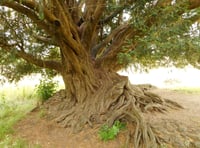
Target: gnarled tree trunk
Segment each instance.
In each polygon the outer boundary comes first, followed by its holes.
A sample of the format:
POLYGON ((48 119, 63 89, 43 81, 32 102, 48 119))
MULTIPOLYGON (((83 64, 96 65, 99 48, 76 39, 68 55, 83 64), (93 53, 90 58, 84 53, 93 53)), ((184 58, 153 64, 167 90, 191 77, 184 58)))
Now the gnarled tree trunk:
MULTIPOLYGON (((141 113, 147 111, 158 111, 162 112, 166 111, 168 107, 175 108, 181 107, 177 104, 161 98, 157 95, 147 91, 138 86, 131 85, 127 77, 118 75, 117 73, 107 71, 101 68, 94 68, 91 62, 89 67, 85 65, 83 66, 91 69, 84 69, 88 71, 86 72, 77 73, 74 71, 68 71, 62 75, 66 86, 66 89, 60 92, 62 95, 58 97, 56 95, 46 102, 45 105, 48 111, 48 116, 59 124, 63 127, 72 127, 75 132, 80 131, 86 125, 92 126, 95 124, 103 124, 107 123, 110 127, 116 120, 122 120, 129 123, 134 125, 134 129, 130 135, 134 137, 133 140, 135 147, 156 147, 158 143, 157 137, 156 136, 148 123, 146 123, 141 113)), ((84 68, 80 66, 83 71, 84 68)))

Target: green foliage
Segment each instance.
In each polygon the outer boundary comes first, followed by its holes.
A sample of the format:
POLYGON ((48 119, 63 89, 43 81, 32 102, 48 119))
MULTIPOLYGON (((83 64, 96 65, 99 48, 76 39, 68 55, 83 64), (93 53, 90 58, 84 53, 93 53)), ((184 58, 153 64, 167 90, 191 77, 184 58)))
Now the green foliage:
POLYGON ((131 54, 127 53, 119 53, 118 56, 118 61, 119 63, 124 65, 125 68, 129 66, 129 65, 132 61, 132 59, 131 54))
POLYGON ((52 78, 47 77, 45 78, 41 80, 40 79, 40 84, 37 86, 36 91, 40 100, 41 101, 43 102, 49 99, 53 94, 53 92, 54 94, 58 85, 57 86, 57 82, 54 82, 52 79, 52 78))
POLYGON ((159 8, 155 9, 150 7, 146 12, 142 12, 139 10, 135 10, 131 13, 133 26, 135 28, 145 35, 141 36, 140 34, 135 36, 130 43, 126 43, 124 47, 127 51, 122 50, 118 54, 118 62, 123 65, 126 66, 130 64, 134 64, 135 69, 149 69, 154 68, 160 66, 169 66, 173 65, 177 67, 183 67, 189 63, 195 67, 200 68, 200 53, 199 34, 197 33, 199 29, 197 24, 196 29, 196 35, 191 35, 191 25, 194 23, 191 18, 199 15, 198 9, 195 10, 196 13, 193 12, 193 15, 187 16, 192 12, 187 10, 187 5, 183 2, 176 5, 171 6, 167 6, 164 8, 159 8), (131 44, 136 43, 136 47, 131 50, 131 44), (153 25, 147 25, 152 22, 146 23, 150 20, 152 20, 153 25), (183 12, 187 12, 183 15, 179 15, 183 12))
POLYGON ((112 127, 107 126, 109 125, 104 125, 100 128, 99 133, 99 135, 100 139, 104 141, 113 140, 117 135, 120 131, 120 130, 125 129, 126 126, 125 123, 123 123, 119 121, 115 121, 115 122, 112 127))

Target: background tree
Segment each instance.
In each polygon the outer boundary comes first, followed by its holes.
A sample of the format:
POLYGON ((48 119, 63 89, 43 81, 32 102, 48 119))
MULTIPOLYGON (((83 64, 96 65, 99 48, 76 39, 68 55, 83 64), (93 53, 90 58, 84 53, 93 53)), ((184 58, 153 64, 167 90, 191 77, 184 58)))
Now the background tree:
POLYGON ((10 80, 18 80, 23 76, 35 72, 44 72, 43 68, 48 69, 48 73, 55 74, 59 73, 63 78, 65 85, 65 90, 59 99, 55 97, 49 100, 46 104, 50 117, 64 127, 72 127, 78 131, 82 129, 86 123, 91 126, 96 123, 102 123, 106 122, 111 126, 117 119, 126 121, 135 124, 134 137, 134 143, 135 147, 143 146, 154 147, 158 141, 149 125, 144 122, 140 112, 150 110, 164 111, 169 107, 180 107, 178 104, 162 98, 143 89, 131 85, 126 77, 119 76, 116 72, 130 64, 144 68, 148 68, 172 64, 178 66, 182 66, 189 63, 199 68, 200 61, 199 26, 200 4, 200 0, 89 0, 0 0, 0 18, 0 44, 1 74, 5 76, 10 80), (194 29, 194 33, 190 32, 194 29))

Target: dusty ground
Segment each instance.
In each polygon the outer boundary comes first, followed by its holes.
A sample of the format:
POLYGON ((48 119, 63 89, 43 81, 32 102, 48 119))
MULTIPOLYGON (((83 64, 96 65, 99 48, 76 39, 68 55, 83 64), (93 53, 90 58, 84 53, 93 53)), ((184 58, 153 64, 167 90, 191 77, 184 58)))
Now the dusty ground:
MULTIPOLYGON (((200 148, 200 93, 189 93, 179 92, 167 90, 156 89, 151 91, 153 91, 159 94, 164 97, 175 101, 182 105, 186 109, 180 110, 172 110, 165 114, 145 114, 145 118, 150 122, 157 133, 161 138, 161 143, 168 143, 168 145, 164 145, 160 148, 174 147, 172 148, 200 148)), ((34 144, 39 144, 43 148, 121 148, 125 147, 126 139, 126 131, 124 131, 118 136, 116 140, 107 142, 103 142, 99 140, 98 133, 98 126, 92 129, 91 128, 87 128, 80 133, 76 134, 71 134, 68 129, 64 129, 56 126, 56 124, 47 121, 41 118, 42 113, 34 112, 30 112, 28 116, 17 124, 15 128, 16 130, 16 137, 24 138, 30 142, 30 148, 34 144)))

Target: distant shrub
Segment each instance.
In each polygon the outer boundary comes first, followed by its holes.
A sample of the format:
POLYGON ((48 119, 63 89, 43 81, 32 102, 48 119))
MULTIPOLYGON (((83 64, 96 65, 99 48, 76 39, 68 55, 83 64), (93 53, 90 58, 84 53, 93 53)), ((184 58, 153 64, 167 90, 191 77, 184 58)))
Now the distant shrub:
POLYGON ((54 93, 56 92, 56 89, 58 85, 58 83, 54 81, 50 78, 46 78, 42 80, 40 80, 40 84, 36 87, 36 92, 40 100, 41 101, 43 102, 49 99, 53 94, 54 93))

